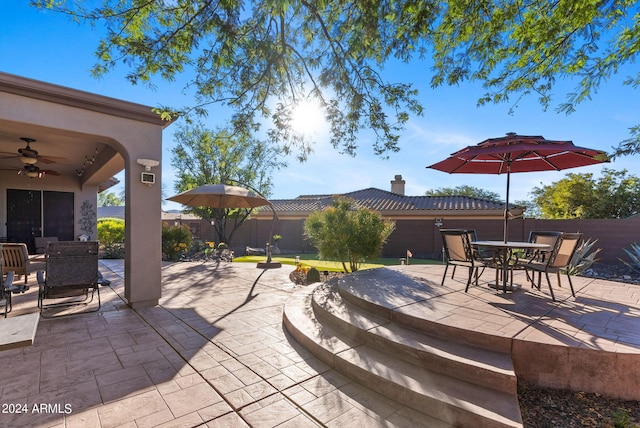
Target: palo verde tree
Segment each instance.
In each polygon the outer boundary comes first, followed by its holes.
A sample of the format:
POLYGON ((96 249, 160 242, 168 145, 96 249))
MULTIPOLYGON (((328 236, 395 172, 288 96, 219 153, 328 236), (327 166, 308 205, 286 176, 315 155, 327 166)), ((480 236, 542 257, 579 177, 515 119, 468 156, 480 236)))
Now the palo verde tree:
MULTIPOLYGON (((106 26, 106 33, 97 49, 98 62, 92 70, 97 77, 122 64, 128 68, 128 81, 152 85, 156 76, 172 82, 182 74, 190 76, 186 86, 197 95, 194 103, 184 107, 161 107, 164 117, 191 112, 204 113, 210 103, 223 103, 235 112, 235 126, 246 129, 254 127, 258 116, 272 119, 271 138, 304 159, 311 147, 291 132, 291 114, 297 103, 311 96, 319 102, 331 127, 331 143, 345 153, 355 153, 358 130, 371 129, 377 134, 373 150, 381 155, 398 150, 398 135, 411 114, 421 114, 423 108, 416 100, 417 91, 410 84, 387 82, 379 72, 390 60, 406 62, 429 58, 423 69, 416 65, 416 78, 429 78, 427 67, 431 67, 431 86, 456 85, 464 81, 480 81, 487 90, 477 103, 516 102, 528 94, 537 95, 544 109, 551 105, 556 82, 564 78, 577 80, 577 86, 557 108, 568 114, 597 91, 601 83, 618 73, 622 66, 635 63, 640 49, 640 16, 636 2, 625 0, 598 1, 496 0, 478 1, 456 0, 381 0, 377 1, 319 0, 264 0, 242 1, 158 0, 136 1, 106 0, 33 0, 33 4, 67 13, 73 17, 106 26)), ((640 153, 640 125, 631 128, 631 137, 619 145, 616 154, 640 153)), ((632 89, 640 85, 640 72, 623 81, 632 89)))
POLYGON ((331 206, 323 210, 313 212, 306 220, 304 226, 305 235, 319 251, 321 258, 340 261, 345 272, 355 272, 366 259, 379 256, 383 245, 395 228, 395 222, 383 219, 379 213, 363 207, 358 208, 354 206, 354 201, 346 198, 335 198, 331 206), (349 262, 349 268, 345 265, 349 262))
POLYGON ((203 114, 211 103, 222 103, 235 113, 233 122, 237 129, 252 130, 261 119, 271 120, 270 137, 287 151, 293 151, 303 160, 311 150, 311 142, 293 131, 291 126, 293 110, 300 103, 311 98, 320 105, 331 128, 331 144, 343 152, 354 154, 357 147, 357 133, 361 128, 375 131, 374 151, 381 154, 397 151, 399 134, 411 113, 422 113, 422 108, 416 101, 416 90, 408 84, 387 82, 379 73, 379 68, 386 60, 395 56, 408 58, 415 49, 414 38, 421 37, 425 26, 433 19, 431 7, 405 5, 392 2, 298 1, 233 1, 165 0, 131 1, 109 0, 95 1, 35 0, 34 4, 67 13, 79 20, 86 20, 106 26, 106 34, 97 48, 98 61, 92 71, 97 77, 122 64, 129 69, 127 76, 129 82, 153 85, 154 77, 174 82, 181 73, 191 77, 187 84, 190 93, 196 92, 194 103, 186 106, 164 106, 159 109, 165 118, 192 113, 203 114))
MULTIPOLYGON (((549 2, 544 0, 523 1, 519 0, 470 2, 465 0, 449 0, 442 3, 441 14, 432 32, 434 72, 431 82, 433 87, 445 84, 456 85, 466 80, 482 82, 487 92, 477 101, 479 105, 490 103, 510 102, 514 107, 522 97, 532 94, 537 96, 540 104, 546 109, 552 104, 556 81, 566 78, 576 81, 577 85, 556 107, 557 112, 572 113, 581 102, 588 101, 601 84, 617 74, 624 65, 634 64, 640 51, 640 16, 636 2, 621 0, 602 2, 563 0, 549 2)), ((630 138, 620 143, 614 155, 625 155, 640 153, 640 125, 631 128, 630 138)), ((635 71, 635 75, 627 76, 623 83, 635 89, 640 83, 640 72, 635 71)))
MULTIPOLYGON (((177 144, 172 153, 172 166, 176 172, 175 191, 182 192, 206 184, 226 184, 243 186, 247 185, 257 190, 266 197, 270 194, 272 184, 270 175, 273 170, 285 166, 280 160, 279 152, 276 147, 254 139, 244 134, 231 133, 228 129, 221 129, 214 131, 208 130, 199 124, 187 124, 180 127, 174 136, 177 144)), ((250 215, 251 209, 199 207, 187 207, 185 211, 213 221, 218 241, 230 244, 236 230, 250 215)))
POLYGON ((540 208, 541 218, 556 219, 581 218, 592 219, 616 219, 625 218, 640 212, 640 178, 628 174, 627 170, 617 171, 607 168, 603 168, 601 176, 596 180, 591 173, 576 174, 571 172, 562 179, 549 185, 534 188, 531 193, 535 203, 540 208))

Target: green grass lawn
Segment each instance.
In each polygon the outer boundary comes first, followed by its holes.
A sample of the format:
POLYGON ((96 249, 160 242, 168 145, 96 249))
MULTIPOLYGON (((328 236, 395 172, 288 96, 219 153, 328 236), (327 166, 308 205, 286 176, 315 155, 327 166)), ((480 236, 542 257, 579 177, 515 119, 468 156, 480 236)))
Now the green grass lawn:
MULTIPOLYGON (((321 260, 317 259, 317 254, 300 254, 300 264, 304 267, 314 267, 320 271, 343 272, 343 267, 340 262, 321 260)), ((360 270, 379 268, 384 266, 399 265, 400 263, 399 258, 377 258, 369 261, 361 265, 360 270)), ((265 261, 266 256, 263 255, 259 256, 243 256, 234 258, 233 262, 241 262, 256 263, 265 261)), ((295 266, 295 255, 272 256, 272 260, 280 262, 283 264, 295 266)), ((442 262, 438 260, 409 258, 409 264, 441 264, 442 262)))

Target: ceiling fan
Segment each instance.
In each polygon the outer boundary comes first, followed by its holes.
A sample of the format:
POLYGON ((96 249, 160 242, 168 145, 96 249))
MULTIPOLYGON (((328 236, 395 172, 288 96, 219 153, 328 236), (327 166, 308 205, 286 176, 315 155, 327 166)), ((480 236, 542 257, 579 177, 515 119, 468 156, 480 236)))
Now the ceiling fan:
POLYGON ((54 163, 65 160, 67 158, 60 157, 39 155, 38 151, 30 147, 30 144, 35 142, 35 139, 26 137, 19 138, 26 143, 26 147, 18 149, 18 154, 6 152, 0 152, 0 154, 12 155, 4 157, 5 159, 14 158, 19 158, 22 163, 26 165, 33 165, 40 161, 47 164, 54 163))
POLYGON ((57 172, 52 170, 42 170, 37 166, 33 164, 25 164, 24 167, 18 170, 18 175, 24 175, 31 178, 42 178, 45 174, 57 176, 61 174, 57 172))
POLYGON ((34 139, 24 137, 20 139, 27 143, 26 147, 18 150, 18 151, 22 156, 20 159, 24 164, 29 165, 34 165, 38 160, 38 152, 30 148, 30 143, 37 141, 34 139))

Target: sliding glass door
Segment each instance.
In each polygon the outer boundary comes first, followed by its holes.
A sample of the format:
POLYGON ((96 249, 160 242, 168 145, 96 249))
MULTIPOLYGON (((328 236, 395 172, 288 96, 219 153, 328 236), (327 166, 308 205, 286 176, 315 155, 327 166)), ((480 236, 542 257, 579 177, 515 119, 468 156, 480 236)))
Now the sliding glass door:
POLYGON ((7 189, 7 242, 25 242, 29 248, 30 253, 34 253, 34 237, 51 236, 56 237, 60 240, 74 240, 74 194, 70 192, 40 191, 29 190, 7 189))

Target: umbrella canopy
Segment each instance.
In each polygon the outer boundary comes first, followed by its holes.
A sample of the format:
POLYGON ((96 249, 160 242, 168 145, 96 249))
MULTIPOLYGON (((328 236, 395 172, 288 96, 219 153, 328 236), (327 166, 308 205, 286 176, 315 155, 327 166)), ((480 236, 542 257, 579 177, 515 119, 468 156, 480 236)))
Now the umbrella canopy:
POLYGON ((266 205, 270 205, 270 202, 253 191, 247 189, 242 187, 222 184, 215 184, 211 185, 205 185, 189 190, 166 199, 189 206, 204 206, 214 208, 253 208, 266 205))
POLYGON ((500 174, 507 173, 507 185, 504 221, 504 241, 507 241, 507 225, 509 201, 510 173, 514 172, 557 171, 571 168, 596 164, 609 161, 607 154, 603 151, 575 146, 571 141, 561 141, 547 140, 541 136, 523 136, 513 133, 509 133, 504 137, 488 139, 474 146, 469 146, 454 153, 448 158, 427 167, 450 173, 500 174))

